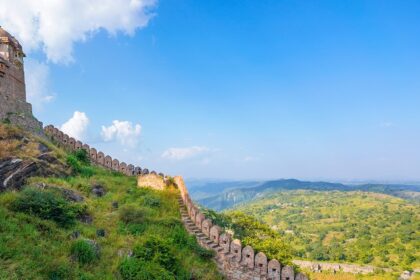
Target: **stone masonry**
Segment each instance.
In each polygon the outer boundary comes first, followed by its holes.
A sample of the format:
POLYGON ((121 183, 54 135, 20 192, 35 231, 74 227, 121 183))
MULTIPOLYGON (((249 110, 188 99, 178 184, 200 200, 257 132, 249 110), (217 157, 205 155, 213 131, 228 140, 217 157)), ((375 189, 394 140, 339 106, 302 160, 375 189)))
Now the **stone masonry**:
POLYGON ((3 29, 0 26, 0 121, 12 123, 37 134, 42 134, 42 123, 41 123, 33 117, 31 104, 26 101, 26 93, 24 73, 24 64, 23 59, 25 55, 20 44, 16 39, 3 29))

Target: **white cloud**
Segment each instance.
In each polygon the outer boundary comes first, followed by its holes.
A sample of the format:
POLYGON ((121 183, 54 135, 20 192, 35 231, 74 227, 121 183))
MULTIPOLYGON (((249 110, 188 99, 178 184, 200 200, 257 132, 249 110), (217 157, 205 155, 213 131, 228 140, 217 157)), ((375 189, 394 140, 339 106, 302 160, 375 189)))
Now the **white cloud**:
POLYGON ((0 0, 0 23, 20 40, 26 51, 42 49, 50 61, 65 63, 71 62, 74 43, 85 41, 97 31, 104 30, 113 35, 120 31, 131 36, 139 28, 146 26, 153 15, 151 9, 155 4, 157 0, 34 0, 0 0))
POLYGON ((101 135, 104 141, 108 142, 116 140, 117 141, 124 146, 130 148, 134 148, 138 143, 139 137, 141 133, 141 125, 137 124, 133 125, 130 121, 122 121, 114 120, 110 126, 106 127, 107 126, 102 126, 102 130, 101 135))
POLYGON ((181 160, 189 158, 191 158, 207 153, 211 151, 209 148, 201 146, 191 146, 193 147, 175 148, 170 148, 163 152, 162 156, 161 157, 166 159, 181 160))
POLYGON ((27 97, 28 101, 33 105, 35 111, 41 111, 44 105, 50 102, 54 99, 54 95, 51 90, 50 85, 49 68, 47 64, 43 63, 37 61, 29 58, 26 62, 26 77, 27 97))
POLYGON ((72 137, 73 137, 78 140, 84 140, 85 135, 90 121, 86 114, 82 112, 76 111, 70 119, 61 126, 61 130, 65 133, 72 137))

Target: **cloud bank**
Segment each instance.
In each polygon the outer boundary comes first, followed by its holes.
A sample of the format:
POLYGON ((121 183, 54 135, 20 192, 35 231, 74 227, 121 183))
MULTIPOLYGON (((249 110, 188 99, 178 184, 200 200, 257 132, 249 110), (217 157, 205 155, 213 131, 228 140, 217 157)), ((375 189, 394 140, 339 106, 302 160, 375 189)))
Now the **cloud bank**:
POLYGON ((114 120, 110 126, 106 127, 107 126, 102 126, 102 130, 101 135, 103 140, 107 142, 116 141, 122 145, 127 148, 133 148, 137 146, 141 132, 141 125, 137 124, 133 125, 130 121, 124 121, 114 120))
POLYGON ((72 137, 73 137, 78 140, 84 140, 88 126, 90 121, 86 114, 82 112, 76 111, 70 119, 61 126, 61 130, 65 133, 72 137))
POLYGON ((131 35, 139 28, 145 27, 153 15, 151 11, 156 2, 155 0, 61 0, 57 1, 47 0, 0 0, 0 24, 20 40, 26 51, 30 51, 42 49, 49 61, 56 63, 68 63, 72 61, 73 46, 77 42, 83 42, 99 30, 105 30, 112 35, 121 32, 131 35))

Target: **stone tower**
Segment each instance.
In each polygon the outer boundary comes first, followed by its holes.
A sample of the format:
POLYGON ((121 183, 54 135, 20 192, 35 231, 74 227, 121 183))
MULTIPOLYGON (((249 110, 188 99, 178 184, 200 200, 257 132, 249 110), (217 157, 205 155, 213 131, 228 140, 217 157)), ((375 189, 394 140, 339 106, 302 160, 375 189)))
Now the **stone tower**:
POLYGON ((26 100, 26 93, 24 73, 24 60, 25 55, 19 42, 0 26, 0 121, 5 122, 9 122, 20 126, 30 131, 42 134, 42 124, 32 116, 32 106, 26 100))

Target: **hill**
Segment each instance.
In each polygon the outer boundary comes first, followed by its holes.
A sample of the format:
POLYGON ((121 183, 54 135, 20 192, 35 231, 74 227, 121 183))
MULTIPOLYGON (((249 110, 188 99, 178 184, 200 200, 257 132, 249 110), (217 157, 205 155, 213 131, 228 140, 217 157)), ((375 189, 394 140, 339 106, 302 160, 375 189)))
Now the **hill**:
MULTIPOLYGON (((295 250, 295 258, 300 259, 331 262, 354 263, 394 269, 397 271, 410 270, 420 267, 419 257, 420 223, 420 205, 385 194, 360 191, 340 191, 288 190, 271 194, 240 205, 234 208, 234 214, 238 211, 252 216, 268 224, 282 236, 295 250)), ((228 216, 232 211, 227 211, 228 216)))
POLYGON ((301 181, 294 179, 283 179, 263 182, 217 182, 217 190, 223 190, 220 194, 212 194, 211 188, 216 184, 204 184, 199 188, 200 192, 197 196, 198 191, 192 191, 193 197, 201 204, 215 210, 222 210, 230 208, 243 203, 258 199, 279 191, 292 190, 307 190, 330 191, 334 190, 347 192, 352 191, 359 191, 383 193, 410 200, 416 202, 420 202, 420 186, 414 185, 392 184, 375 184, 347 185, 339 183, 319 182, 313 182, 301 181), (204 192, 208 195, 203 195, 204 192), (226 186, 224 190, 223 187, 226 186))
POLYGON ((126 176, 91 165, 85 152, 68 153, 46 140, 26 133, 10 125, 0 125, 0 279, 221 279, 216 266, 211 260, 212 253, 201 248, 193 237, 186 232, 181 221, 177 200, 179 192, 174 185, 161 192, 145 188, 136 188, 136 178, 126 176))

